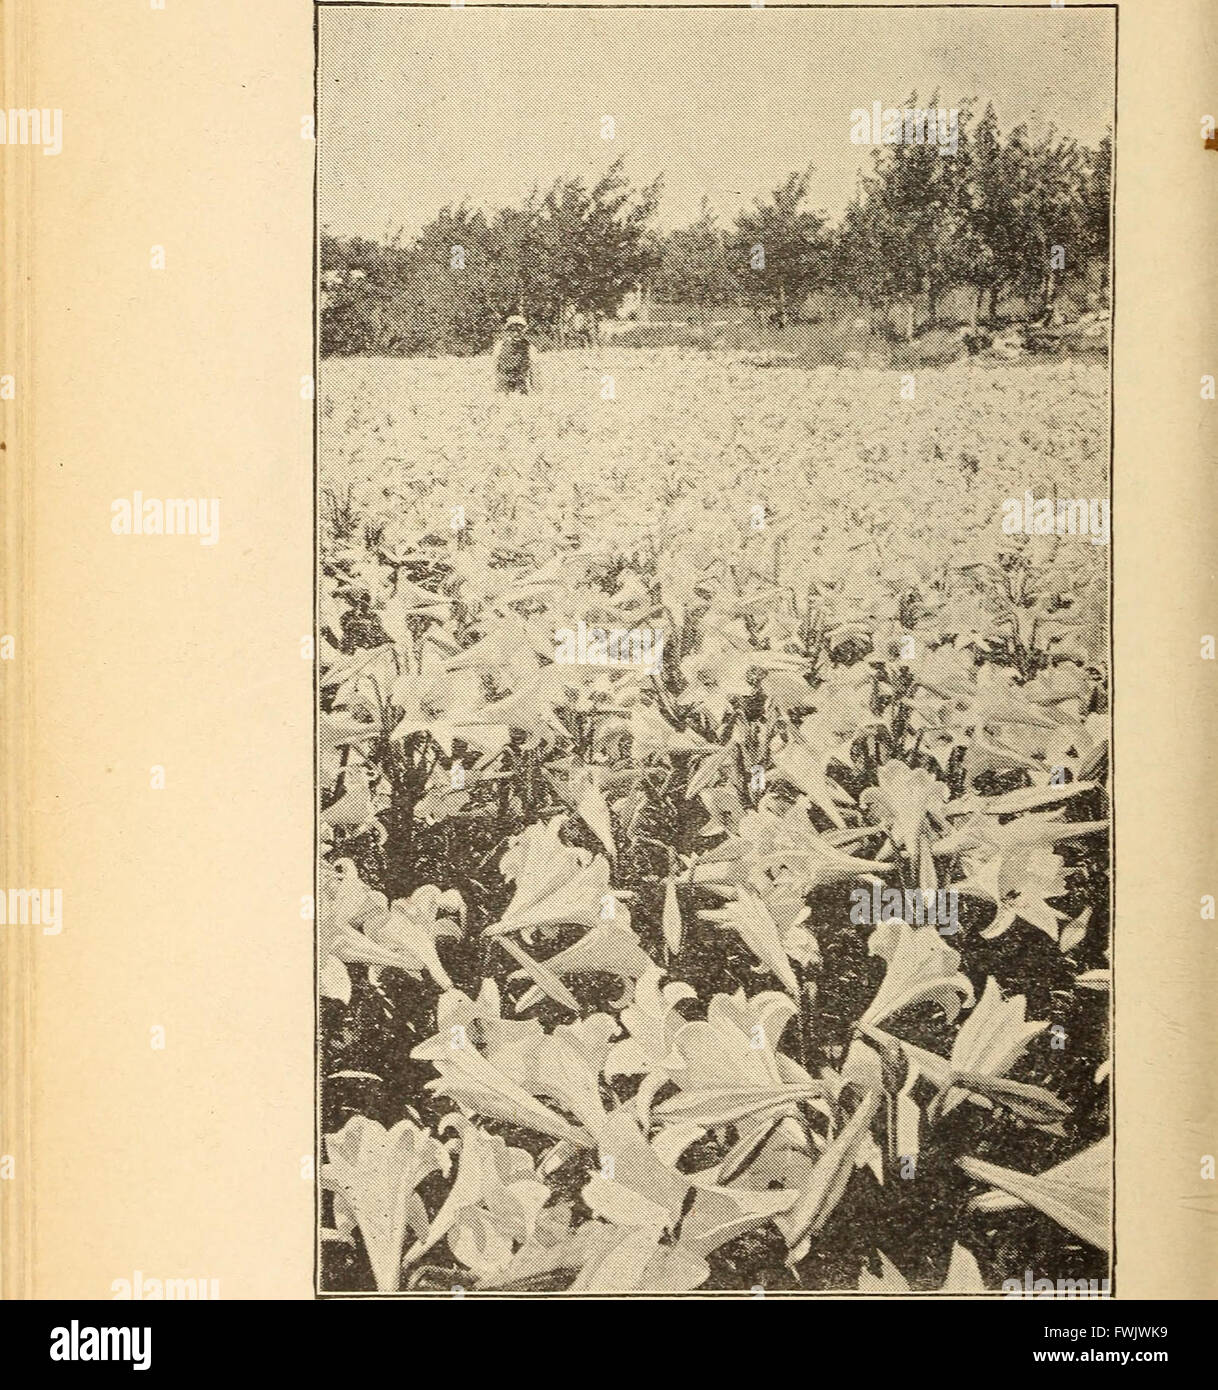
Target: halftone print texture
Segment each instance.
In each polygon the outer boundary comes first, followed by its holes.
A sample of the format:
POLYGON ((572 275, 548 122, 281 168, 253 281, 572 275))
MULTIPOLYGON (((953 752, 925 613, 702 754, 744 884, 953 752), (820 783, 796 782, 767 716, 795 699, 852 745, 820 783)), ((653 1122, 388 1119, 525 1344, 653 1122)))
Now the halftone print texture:
POLYGON ((412 1295, 942 1293, 1101 1298, 1111 1293, 1109 630, 1111 223, 1116 24, 1114 8, 508 8, 320 5, 317 12, 318 1119, 320 1292, 412 1295))

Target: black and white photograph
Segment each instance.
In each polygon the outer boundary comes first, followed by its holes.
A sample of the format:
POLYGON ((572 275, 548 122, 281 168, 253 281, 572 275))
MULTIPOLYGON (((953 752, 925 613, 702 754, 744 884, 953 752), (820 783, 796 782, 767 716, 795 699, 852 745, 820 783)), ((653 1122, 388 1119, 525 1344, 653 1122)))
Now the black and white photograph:
POLYGON ((326 1295, 1109 1297, 1113 1292, 1111 713, 1113 190, 1117 163, 1115 6, 515 7, 321 4, 315 8, 316 1292, 326 1295))

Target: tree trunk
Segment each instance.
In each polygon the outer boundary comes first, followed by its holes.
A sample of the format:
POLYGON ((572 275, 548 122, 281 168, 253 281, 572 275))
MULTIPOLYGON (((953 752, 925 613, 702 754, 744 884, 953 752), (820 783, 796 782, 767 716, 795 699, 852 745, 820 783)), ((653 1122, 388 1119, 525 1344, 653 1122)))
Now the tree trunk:
POLYGON ((1044 317, 1051 322, 1055 308, 1060 286, 1059 276, 1056 270, 1050 268, 1045 289, 1044 308, 1044 317))
POLYGON ((1028 316, 1033 322, 1039 323, 1044 321, 1048 313, 1049 299, 1052 277, 1052 272, 1048 271, 1042 275, 1042 279, 1038 287, 1036 302, 1034 306, 1034 312, 1030 312, 1028 316))
POLYGON ((979 327, 981 302, 984 292, 984 286, 977 285, 972 309, 971 328, 971 332, 974 337, 977 335, 979 327))
POLYGON ((905 338, 906 342, 912 342, 914 335, 916 308, 914 300, 911 297, 906 304, 906 329, 905 338))

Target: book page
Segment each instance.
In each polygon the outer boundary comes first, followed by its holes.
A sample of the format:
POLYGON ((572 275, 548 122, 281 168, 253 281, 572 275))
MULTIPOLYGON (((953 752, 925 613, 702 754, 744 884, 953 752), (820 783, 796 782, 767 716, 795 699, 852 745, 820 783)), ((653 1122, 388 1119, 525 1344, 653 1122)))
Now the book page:
POLYGON ((5 500, 5 1066, 4 1294, 72 1298, 1035 1296, 1212 1297, 1213 1112, 1205 1008, 1214 980, 1208 730, 1215 645, 1205 597, 1213 354, 1204 313, 1213 151, 1204 55, 1214 21, 1201 5, 583 7, 294 3, 5 8, 5 500))

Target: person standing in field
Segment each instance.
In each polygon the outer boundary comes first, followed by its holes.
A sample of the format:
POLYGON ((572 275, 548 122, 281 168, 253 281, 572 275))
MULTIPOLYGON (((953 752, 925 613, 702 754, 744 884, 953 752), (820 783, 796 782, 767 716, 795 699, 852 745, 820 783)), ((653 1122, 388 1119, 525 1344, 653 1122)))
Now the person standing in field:
POLYGON ((505 324, 506 332, 496 360, 496 390, 501 392, 527 394, 536 391, 538 386, 535 359, 535 350, 528 337, 528 324, 524 317, 518 314, 508 317, 505 324))

